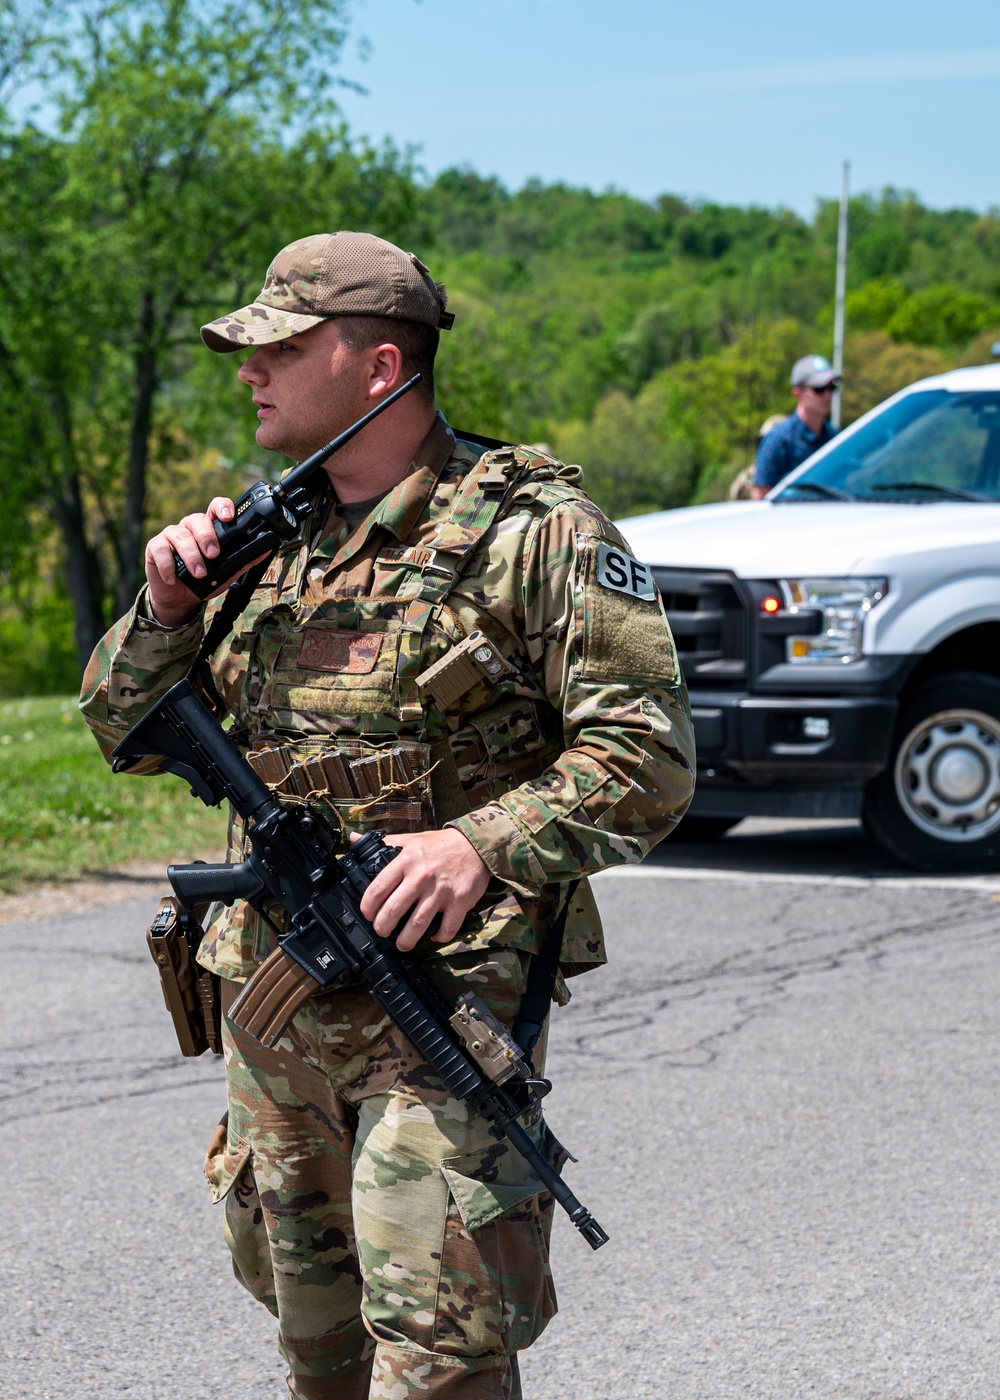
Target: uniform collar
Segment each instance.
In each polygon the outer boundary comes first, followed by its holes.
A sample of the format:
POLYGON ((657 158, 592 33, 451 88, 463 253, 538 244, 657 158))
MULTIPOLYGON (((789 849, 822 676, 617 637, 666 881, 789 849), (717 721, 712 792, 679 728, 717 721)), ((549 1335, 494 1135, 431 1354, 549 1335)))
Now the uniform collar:
POLYGON ((373 531, 378 528, 386 528, 400 541, 406 540, 417 524, 429 503, 442 472, 454 450, 455 436, 439 410, 433 425, 417 451, 405 477, 384 496, 368 518, 336 549, 328 569, 338 568, 351 559, 365 544, 373 531))
POLYGON ((378 525, 390 530, 400 542, 408 538, 429 502, 442 470, 450 458, 455 447, 455 436, 439 410, 433 426, 416 453, 408 473, 382 500, 369 521, 368 530, 378 525))

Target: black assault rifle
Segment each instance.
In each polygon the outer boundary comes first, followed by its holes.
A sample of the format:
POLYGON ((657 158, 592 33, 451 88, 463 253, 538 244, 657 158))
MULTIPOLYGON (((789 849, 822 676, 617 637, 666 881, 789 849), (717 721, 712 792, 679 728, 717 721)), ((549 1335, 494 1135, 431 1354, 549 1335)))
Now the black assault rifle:
POLYGON ((235 504, 234 516, 230 522, 214 521, 219 544, 219 555, 206 561, 206 578, 195 578, 178 556, 173 556, 176 578, 199 598, 204 599, 254 561, 275 552, 282 544, 295 538, 312 507, 316 491, 315 480, 327 460, 344 446, 371 421, 422 380, 419 372, 343 432, 294 467, 275 486, 263 481, 255 482, 235 504))
POLYGON ((470 994, 451 1007, 412 958, 378 935, 359 907, 368 884, 398 852, 376 832, 366 833, 347 854, 337 857, 338 833, 314 807, 281 805, 228 738, 186 679, 175 685, 116 747, 112 761, 117 773, 152 755, 160 758, 162 767, 184 778, 207 806, 228 800, 246 823, 251 854, 239 864, 198 864, 168 867, 168 877, 183 910, 212 901, 245 900, 266 917, 276 903, 285 909, 291 926, 285 932, 273 926, 279 946, 246 986, 232 1009, 233 1020, 272 1044, 296 1005, 346 972, 364 977, 374 998, 453 1093, 483 1113, 495 1138, 507 1137, 595 1250, 609 1237, 548 1162, 518 1119, 541 1101, 552 1085, 536 1076, 524 1051, 482 1002, 470 994))

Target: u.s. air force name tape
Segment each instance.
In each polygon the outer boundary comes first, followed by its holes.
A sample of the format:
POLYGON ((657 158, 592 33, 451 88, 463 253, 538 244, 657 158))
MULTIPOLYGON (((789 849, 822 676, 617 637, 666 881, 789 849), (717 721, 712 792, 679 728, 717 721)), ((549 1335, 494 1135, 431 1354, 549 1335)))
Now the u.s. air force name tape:
POLYGON ((656 600, 656 589, 651 568, 641 563, 623 551, 607 544, 599 544, 598 549, 598 582, 607 588, 626 593, 643 600, 656 600))

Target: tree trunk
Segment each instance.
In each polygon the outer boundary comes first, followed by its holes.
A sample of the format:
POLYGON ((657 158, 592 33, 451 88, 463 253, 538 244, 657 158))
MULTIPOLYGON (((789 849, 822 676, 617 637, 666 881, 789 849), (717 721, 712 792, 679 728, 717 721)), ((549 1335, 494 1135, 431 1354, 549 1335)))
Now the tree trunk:
POLYGON ((116 615, 121 616, 130 609, 143 579, 144 530, 148 463, 153 404, 157 380, 157 351, 154 340, 154 301, 152 292, 146 289, 140 300, 135 369, 135 387, 125 494, 119 542, 119 574, 116 584, 116 615))
POLYGON ((53 493, 54 514, 63 538, 68 589, 74 610, 74 640, 79 667, 82 676, 92 652, 105 630, 102 603, 103 590, 100 563, 96 552, 87 540, 83 505, 78 477, 73 472, 63 479, 53 493))

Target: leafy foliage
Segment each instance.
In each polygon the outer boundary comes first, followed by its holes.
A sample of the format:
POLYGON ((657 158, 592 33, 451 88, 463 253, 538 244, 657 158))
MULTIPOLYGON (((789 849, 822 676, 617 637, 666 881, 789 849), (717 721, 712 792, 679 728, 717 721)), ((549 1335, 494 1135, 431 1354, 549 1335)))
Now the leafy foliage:
MULTIPOLYGON (((516 193, 469 170, 451 170, 422 192, 417 208, 422 253, 460 294, 458 326, 444 352, 441 399, 451 419, 512 439, 549 442, 586 467, 588 486, 602 506, 614 515, 723 497, 733 477, 751 460, 758 426, 770 413, 791 411, 787 372, 800 353, 831 351, 837 209, 823 201, 810 223, 787 211, 689 204, 667 195, 650 205, 627 197, 531 183, 516 193)), ((852 200, 845 403, 846 422, 914 379, 963 361, 974 342, 988 355, 991 326, 1000 336, 1000 215, 925 208, 911 195, 891 191, 852 200)))
POLYGON ((937 374, 953 365, 948 357, 937 349, 898 343, 883 331, 868 331, 848 338, 845 350, 844 411, 845 421, 852 421, 906 385, 922 378, 937 374))
POLYGON ((915 292, 902 303, 890 319, 887 328, 895 340, 914 344, 952 348, 961 347, 988 325, 1000 322, 1000 306, 982 294, 963 290, 947 285, 934 285, 915 292))
MULTIPOLYGON (((129 605, 137 587, 143 541, 154 529, 218 492, 237 494, 249 476, 270 470, 253 441, 254 423, 232 359, 202 352, 197 326, 254 296, 273 252, 294 237, 323 228, 364 227, 413 248, 451 288, 457 328, 443 339, 436 377, 441 405, 455 426, 512 440, 547 443, 584 465, 592 494, 613 515, 718 498, 750 459, 761 419, 790 409, 787 368, 800 353, 830 350, 837 209, 827 200, 808 221, 787 210, 689 203, 669 194, 652 201, 532 181, 516 192, 470 169, 450 169, 428 183, 417 178, 408 155, 351 139, 334 103, 350 0, 10 0, 0 11, 0 382, 13 409, 0 420, 0 450, 12 464, 0 524, 0 636, 7 658, 0 691, 66 685, 68 656, 81 665, 106 624, 129 605), (39 125, 9 98, 27 81, 43 91, 51 120, 39 125)), ((916 377, 985 355, 1000 332, 1000 213, 927 209, 914 195, 891 190, 852 200, 845 403, 848 420, 916 377)))
MULTIPOLYGON (((413 204, 413 183, 394 149, 376 152, 351 145, 329 100, 330 74, 343 40, 344 0, 100 0, 80 0, 51 15, 54 29, 29 52, 41 56, 59 122, 55 133, 8 120, 0 131, 0 375, 20 407, 2 430, 5 451, 23 464, 18 497, 25 502, 47 497, 63 540, 70 592, 76 606, 78 656, 82 663, 107 620, 108 606, 123 612, 139 585, 150 469, 167 469, 189 437, 182 410, 197 403, 197 427, 205 429, 205 397, 185 384, 199 323, 250 294, 292 219, 310 224, 368 222, 393 235, 413 204)), ((0 550, 9 560, 24 540, 23 521, 11 514, 5 524, 0 550)))

